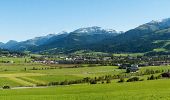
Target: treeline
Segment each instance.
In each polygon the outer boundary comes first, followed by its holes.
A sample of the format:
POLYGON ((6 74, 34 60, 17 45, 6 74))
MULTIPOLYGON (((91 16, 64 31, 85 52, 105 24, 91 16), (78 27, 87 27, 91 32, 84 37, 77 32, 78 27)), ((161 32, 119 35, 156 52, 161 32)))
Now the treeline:
MULTIPOLYGON (((125 81, 125 79, 124 78, 120 78, 120 80, 118 81, 118 83, 123 83, 123 82, 136 82, 136 81, 144 81, 144 79, 140 79, 139 77, 132 77, 132 78, 127 79, 127 81, 125 81)), ((152 75, 147 78, 147 80, 157 80, 157 79, 161 79, 166 76, 165 76, 162 75, 167 75, 167 73, 164 73, 157 76, 152 75)), ((168 78, 170 78, 169 75, 168 78)), ((166 77, 167 77, 167 76, 166 77)))
POLYGON ((153 74, 162 73, 170 72, 170 69, 157 69, 159 70, 146 69, 146 70, 134 73, 130 73, 125 75, 128 76, 126 75, 130 76, 128 75, 133 76, 138 76, 149 75, 153 74))
POLYGON ((63 85, 79 84, 87 83, 88 84, 96 84, 101 83, 102 84, 107 83, 111 83, 111 81, 114 77, 110 75, 106 75, 106 76, 95 77, 93 78, 87 77, 82 79, 76 80, 67 80, 59 82, 52 82, 48 83, 48 86, 63 85))
POLYGON ((148 80, 152 80, 161 79, 162 78, 162 74, 157 76, 151 75, 151 76, 146 79, 148 80))
POLYGON ((154 51, 150 51, 152 52, 149 52, 143 55, 146 56, 155 56, 166 55, 170 55, 170 52, 162 51, 158 52, 154 51))
MULTIPOLYGON (((92 78, 88 77, 78 80, 69 80, 71 81, 66 80, 61 82, 51 82, 48 84, 49 86, 58 85, 67 85, 76 84, 87 83, 92 84, 103 83, 101 84, 106 83, 111 83, 111 80, 118 79, 120 79, 120 82, 124 82, 124 78, 129 78, 127 81, 128 82, 138 81, 142 81, 145 79, 139 79, 139 77, 132 77, 133 76, 139 76, 154 74, 159 73, 165 73, 170 72, 170 70, 148 70, 148 69, 142 73, 126 73, 118 75, 108 75, 96 77, 92 78), (132 78, 130 78, 131 76, 132 78)), ((155 79, 159 79, 161 78, 160 74, 159 76, 154 76, 153 78, 153 75, 149 78, 148 77, 148 81, 150 79, 151 80, 155 79)))
POLYGON ((27 54, 23 52, 15 51, 10 51, 6 49, 0 49, 0 56, 10 56, 15 55, 16 57, 16 55, 20 57, 27 56, 27 54))
POLYGON ((112 75, 114 76, 110 75, 104 75, 106 76, 101 76, 92 78, 88 77, 82 79, 74 80, 68 80, 57 82, 59 81, 54 82, 56 81, 52 82, 47 83, 49 84, 37 84, 37 86, 52 86, 61 85, 65 85, 80 84, 85 84, 83 83, 92 84, 101 84, 108 83, 106 84, 111 83, 111 80, 120 78, 120 76, 118 75, 112 75))
POLYGON ((122 74, 122 73, 118 75, 108 75, 96 77, 92 78, 88 77, 82 79, 76 80, 67 80, 59 82, 58 81, 50 82, 47 84, 39 84, 36 86, 46 85, 44 86, 49 86, 62 85, 66 85, 77 84, 81 84, 85 83, 90 84, 98 84, 98 83, 102 84, 107 83, 111 83, 111 80, 118 79, 120 79, 120 82, 124 82, 124 78, 129 78, 127 81, 127 82, 138 81, 143 81, 143 79, 138 79, 140 78, 136 77, 131 78, 129 77, 135 76, 150 75, 152 73, 154 74, 159 72, 160 71, 147 70, 146 72, 142 73, 126 73, 122 74))

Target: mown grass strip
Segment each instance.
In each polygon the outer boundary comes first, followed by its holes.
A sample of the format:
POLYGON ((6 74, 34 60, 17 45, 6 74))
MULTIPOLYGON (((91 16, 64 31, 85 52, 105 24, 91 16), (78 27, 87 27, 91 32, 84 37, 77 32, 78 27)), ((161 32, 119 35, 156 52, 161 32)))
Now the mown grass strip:
POLYGON ((8 77, 9 79, 18 83, 24 86, 35 86, 36 84, 23 80, 15 77, 8 77))
POLYGON ((25 81, 35 84, 47 84, 43 81, 37 80, 27 77, 16 77, 18 78, 25 81))

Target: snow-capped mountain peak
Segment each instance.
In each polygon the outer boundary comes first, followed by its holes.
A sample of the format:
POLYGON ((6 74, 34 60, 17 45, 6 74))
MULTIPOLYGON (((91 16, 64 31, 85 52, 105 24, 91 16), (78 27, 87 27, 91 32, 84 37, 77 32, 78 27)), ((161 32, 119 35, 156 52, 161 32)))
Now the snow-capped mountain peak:
POLYGON ((104 29, 100 27, 96 26, 92 26, 94 27, 89 27, 77 29, 78 30, 73 31, 73 33, 87 33, 92 34, 92 33, 96 34, 109 33, 117 33, 115 30, 111 29, 104 29))

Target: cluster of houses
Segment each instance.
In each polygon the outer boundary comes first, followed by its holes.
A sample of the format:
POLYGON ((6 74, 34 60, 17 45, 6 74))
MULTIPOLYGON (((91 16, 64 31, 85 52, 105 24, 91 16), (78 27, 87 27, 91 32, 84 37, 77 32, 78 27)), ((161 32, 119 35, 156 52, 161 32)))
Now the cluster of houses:
POLYGON ((151 61, 151 63, 150 61, 148 65, 153 66, 161 66, 166 65, 164 66, 170 65, 170 61, 151 61))
POLYGON ((58 61, 46 60, 33 60, 32 62, 36 63, 49 64, 59 64, 59 62, 58 61))
POLYGON ((49 60, 48 58, 40 59, 35 59, 31 61, 35 63, 52 64, 75 64, 90 63, 94 63, 95 64, 101 61, 111 61, 111 57, 102 57, 104 58, 96 57, 87 57, 77 56, 75 57, 67 57, 63 58, 62 56, 62 59, 58 60, 49 60))
POLYGON ((121 69, 126 69, 126 70, 128 73, 133 72, 137 72, 139 70, 139 66, 136 64, 118 64, 120 70, 121 69))
POLYGON ((139 69, 139 65, 140 67, 149 66, 157 66, 166 65, 170 65, 170 57, 162 57, 161 59, 158 57, 148 57, 144 56, 138 57, 130 57, 132 56, 125 57, 121 56, 117 57, 113 56, 100 57, 100 56, 95 57, 83 56, 63 56, 65 57, 61 57, 57 60, 49 60, 49 58, 48 57, 44 57, 44 59, 35 59, 31 62, 39 63, 48 64, 102 64, 100 65, 104 64, 109 65, 107 64, 113 65, 117 65, 122 69, 126 69, 128 73, 129 72, 137 72, 139 69))

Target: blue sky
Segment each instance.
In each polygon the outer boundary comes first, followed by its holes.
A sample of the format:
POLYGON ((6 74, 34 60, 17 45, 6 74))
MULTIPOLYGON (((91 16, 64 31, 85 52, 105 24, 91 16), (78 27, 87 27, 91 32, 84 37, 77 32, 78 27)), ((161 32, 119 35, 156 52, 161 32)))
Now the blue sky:
POLYGON ((63 31, 72 31, 78 28, 84 27, 95 26, 99 26, 105 28, 109 28, 114 29, 120 31, 125 31, 136 27, 137 26, 152 20, 157 20, 170 17, 170 0, 0 0, 0 41, 5 42, 9 40, 15 40, 20 41, 35 37, 40 36, 46 35, 52 33, 57 33, 63 31))

